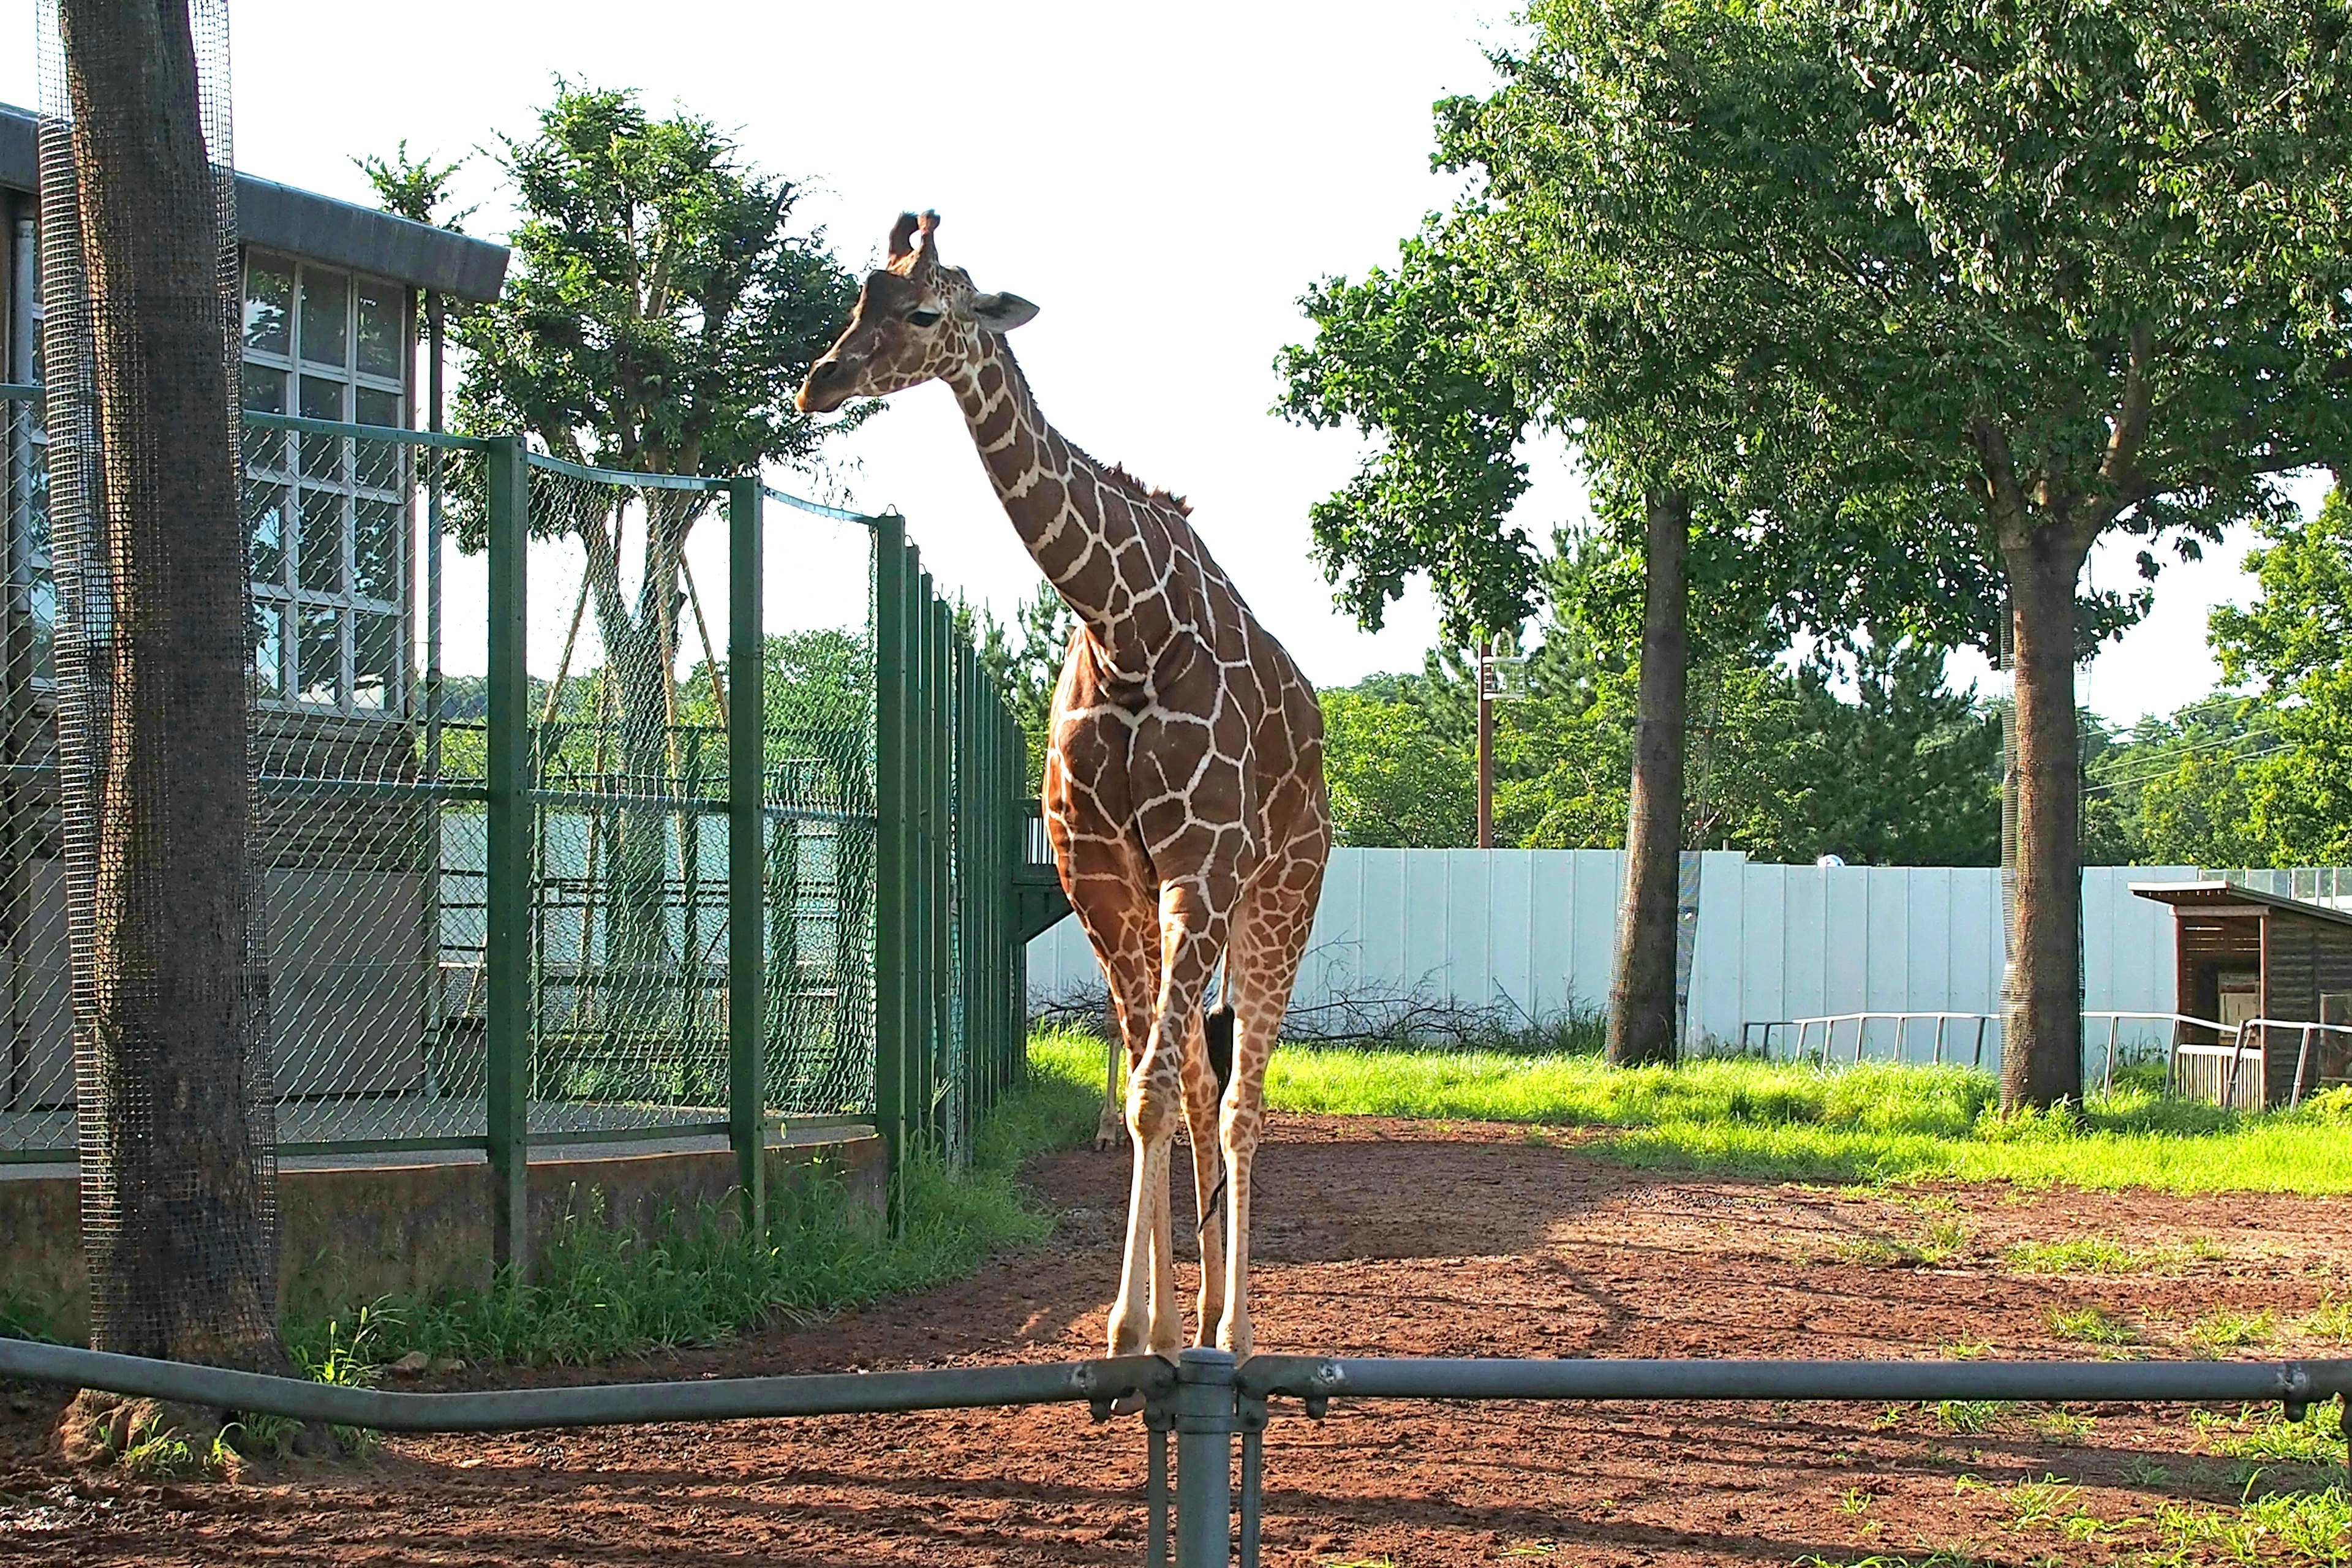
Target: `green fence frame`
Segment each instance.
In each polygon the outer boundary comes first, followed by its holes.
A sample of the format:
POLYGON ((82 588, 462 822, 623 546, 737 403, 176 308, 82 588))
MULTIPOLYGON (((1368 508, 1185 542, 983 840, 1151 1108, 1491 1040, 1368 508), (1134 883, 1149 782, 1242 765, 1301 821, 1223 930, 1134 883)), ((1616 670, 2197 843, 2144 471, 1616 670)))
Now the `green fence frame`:
MULTIPOLYGON (((482 994, 484 1136, 370 1138, 366 1150, 480 1147, 496 1173, 500 1259, 519 1263, 527 1228, 533 1036, 540 1008, 530 950, 538 793, 534 703, 526 660, 534 468, 630 484, 702 488, 724 496, 729 533, 727 677, 731 697, 723 810, 728 830, 727 979, 725 1130, 751 1217, 763 1215, 761 1149, 777 1119, 764 1079, 774 816, 791 816, 789 800, 768 804, 762 586, 765 532, 784 506, 869 531, 874 880, 870 930, 843 930, 837 939, 871 958, 875 1016, 871 1121, 885 1144, 895 1208, 909 1160, 967 1161, 978 1119, 1023 1076, 1025 1050, 1024 897, 1036 896, 1021 737, 998 683, 962 637, 897 514, 866 517, 770 490, 751 475, 704 479, 593 473, 534 454, 520 436, 467 437, 249 412, 250 426, 476 455, 481 476, 479 519, 488 570, 488 701, 482 783, 451 786, 449 797, 478 802, 488 821, 482 994)), ((37 405, 40 389, 0 384, 0 411, 13 434, 37 405)), ((71 1159, 70 1149, 0 1148, 0 1160, 71 1159)), ((19 437, 3 453, 12 487, 30 448, 19 437)), ((673 1122, 618 1134, 656 1139, 694 1130, 673 1122)), ((305 1144, 303 1152, 357 1152, 359 1145, 305 1144)), ((541 1132, 541 1143, 609 1134, 541 1132)))

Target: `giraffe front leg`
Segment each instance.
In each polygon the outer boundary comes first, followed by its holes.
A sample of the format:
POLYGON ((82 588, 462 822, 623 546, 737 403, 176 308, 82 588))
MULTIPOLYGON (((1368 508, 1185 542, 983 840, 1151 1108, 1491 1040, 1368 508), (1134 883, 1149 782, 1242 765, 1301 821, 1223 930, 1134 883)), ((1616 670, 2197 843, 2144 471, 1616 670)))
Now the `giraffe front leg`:
POLYGON ((1135 1142, 1135 1163, 1120 1289, 1109 1322, 1111 1354, 1129 1353, 1146 1342, 1154 1352, 1173 1355, 1182 1341, 1181 1309, 1176 1298, 1169 1177, 1187 1047, 1199 1025, 1199 1008, 1210 975, 1215 967, 1223 921, 1221 906, 1192 882, 1170 882, 1161 889, 1161 979, 1143 1052, 1130 1075, 1127 1100, 1129 1131, 1135 1142))
POLYGON ((1262 1096, 1258 1081, 1244 1082, 1239 1072, 1223 1107, 1221 1136, 1226 1169, 1225 1213, 1228 1244, 1222 1317, 1215 1343, 1241 1361, 1254 1353, 1254 1331, 1248 1308, 1249 1233, 1254 1162, 1263 1124, 1262 1096))

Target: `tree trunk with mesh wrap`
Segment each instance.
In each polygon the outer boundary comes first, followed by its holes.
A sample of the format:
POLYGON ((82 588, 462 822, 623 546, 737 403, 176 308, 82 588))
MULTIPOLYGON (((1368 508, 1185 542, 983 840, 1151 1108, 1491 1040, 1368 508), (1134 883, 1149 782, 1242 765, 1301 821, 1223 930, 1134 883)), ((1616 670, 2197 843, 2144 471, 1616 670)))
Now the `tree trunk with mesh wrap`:
POLYGON ((101 463, 87 489, 91 547, 79 567, 110 625, 88 628, 62 674, 90 721, 67 759, 67 816, 88 825, 75 847, 94 858, 72 875, 90 900, 76 989, 75 1027, 84 1081, 85 1230, 93 1298, 93 1342, 110 1351, 247 1365, 277 1362, 269 1108, 256 1103, 262 1053, 260 984, 247 933, 249 660, 247 646, 245 527, 236 450, 218 193, 205 139, 194 43, 185 0, 59 0, 91 330, 89 343, 101 463))
POLYGON ((1677 1058, 1675 984, 1688 649, 1686 564, 1690 510, 1687 497, 1675 491, 1645 495, 1644 611, 1637 692, 1637 723, 1630 795, 1626 882, 1620 920, 1606 1038, 1606 1058, 1616 1066, 1670 1063, 1677 1058))

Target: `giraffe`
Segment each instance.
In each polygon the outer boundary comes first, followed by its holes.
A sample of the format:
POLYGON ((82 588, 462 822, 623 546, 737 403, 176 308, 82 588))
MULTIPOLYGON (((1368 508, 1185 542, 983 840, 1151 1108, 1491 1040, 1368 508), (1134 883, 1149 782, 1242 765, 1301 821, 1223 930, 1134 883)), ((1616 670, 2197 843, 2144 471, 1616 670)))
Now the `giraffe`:
POLYGON ((1107 1323, 1109 1352, 1173 1354, 1183 1340, 1173 1271, 1170 1174, 1178 1116, 1190 1131, 1202 1263, 1194 1341, 1247 1357, 1255 1342, 1247 1300, 1253 1164, 1264 1124, 1263 1079, 1314 920, 1331 837, 1323 773, 1321 713, 1312 687, 1211 557, 1181 500, 1085 455, 1046 422, 1003 339, 1038 309, 1014 294, 978 292, 967 273, 939 260, 936 213, 901 215, 890 233, 885 266, 867 275, 846 329, 810 371, 796 406, 814 414, 938 379, 954 393, 987 473, 1015 530, 1076 621, 1054 700, 1041 805, 1063 885, 1104 969, 1128 1061, 1125 1114, 1133 1163, 1119 1288, 1107 1323), (1204 1015, 1208 988, 1222 963, 1224 1016, 1204 1015), (1231 1041, 1230 1075, 1211 1061, 1219 1035, 1231 1041), (1222 1199, 1223 1235, 1210 1223, 1222 1199))

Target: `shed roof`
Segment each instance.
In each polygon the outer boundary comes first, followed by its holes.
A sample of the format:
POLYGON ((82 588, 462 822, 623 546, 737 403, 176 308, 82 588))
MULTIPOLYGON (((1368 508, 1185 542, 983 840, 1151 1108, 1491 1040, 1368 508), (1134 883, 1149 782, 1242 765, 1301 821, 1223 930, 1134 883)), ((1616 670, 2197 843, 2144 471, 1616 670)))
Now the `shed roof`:
POLYGON ((2352 927, 2352 910, 2281 895, 2233 882, 2217 879, 2189 882, 2136 882, 2127 884, 2132 894, 2173 906, 2178 910, 2212 910, 2250 906, 2302 915, 2352 927))
MULTIPOLYGON (((503 281, 509 253, 505 247, 241 173, 236 175, 238 226, 244 241, 467 300, 494 300, 503 281)), ((36 193, 38 188, 37 115, 24 109, 0 103, 0 187, 36 193)))

